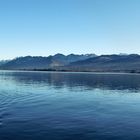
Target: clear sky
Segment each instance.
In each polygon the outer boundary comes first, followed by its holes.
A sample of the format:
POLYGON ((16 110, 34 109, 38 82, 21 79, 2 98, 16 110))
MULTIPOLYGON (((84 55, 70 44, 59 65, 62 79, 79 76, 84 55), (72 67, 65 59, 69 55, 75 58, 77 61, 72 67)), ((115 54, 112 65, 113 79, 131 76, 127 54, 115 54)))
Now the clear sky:
POLYGON ((0 59, 13 58, 17 56, 33 55, 37 55, 47 56, 51 54, 62 53, 67 54, 74 53, 79 54, 84 53, 108 54, 121 53, 140 53, 140 0, 0 0, 0 59))

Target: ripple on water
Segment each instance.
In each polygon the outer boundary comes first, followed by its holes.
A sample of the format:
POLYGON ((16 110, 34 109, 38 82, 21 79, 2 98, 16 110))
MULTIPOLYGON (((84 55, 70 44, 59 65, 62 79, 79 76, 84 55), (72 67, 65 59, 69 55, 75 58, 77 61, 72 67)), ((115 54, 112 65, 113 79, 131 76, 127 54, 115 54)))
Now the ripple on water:
POLYGON ((0 126, 1 128, 4 124, 4 120, 5 122, 6 118, 9 118, 7 117, 11 115, 10 110, 11 105, 14 103, 15 103, 15 98, 8 93, 4 91, 1 91, 0 94, 0 102, 1 100, 0 105, 0 126))

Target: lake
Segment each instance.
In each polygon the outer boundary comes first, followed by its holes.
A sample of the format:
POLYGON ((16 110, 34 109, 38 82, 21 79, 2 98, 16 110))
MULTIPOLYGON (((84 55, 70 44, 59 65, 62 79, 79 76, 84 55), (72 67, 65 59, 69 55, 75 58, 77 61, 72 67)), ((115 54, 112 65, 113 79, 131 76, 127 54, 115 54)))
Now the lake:
POLYGON ((133 140, 140 139, 140 75, 136 74, 119 74, 99 73, 73 73, 51 72, 36 72, 0 71, 0 140, 133 140))

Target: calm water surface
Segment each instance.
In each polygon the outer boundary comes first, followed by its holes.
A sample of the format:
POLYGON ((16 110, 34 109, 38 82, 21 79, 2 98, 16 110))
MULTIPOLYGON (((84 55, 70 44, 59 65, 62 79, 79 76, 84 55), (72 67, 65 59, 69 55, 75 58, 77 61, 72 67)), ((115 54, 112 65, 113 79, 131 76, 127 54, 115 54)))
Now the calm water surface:
POLYGON ((0 71, 0 140, 135 140, 140 139, 140 75, 122 74, 110 74, 76 73, 63 73, 41 72, 24 72, 0 71))

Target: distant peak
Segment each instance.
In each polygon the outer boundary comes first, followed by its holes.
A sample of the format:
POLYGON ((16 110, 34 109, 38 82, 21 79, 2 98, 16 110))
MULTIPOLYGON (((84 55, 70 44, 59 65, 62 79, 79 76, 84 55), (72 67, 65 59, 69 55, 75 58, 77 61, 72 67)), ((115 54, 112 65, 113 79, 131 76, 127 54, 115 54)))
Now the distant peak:
POLYGON ((53 56, 66 56, 64 54, 58 53, 53 56))

